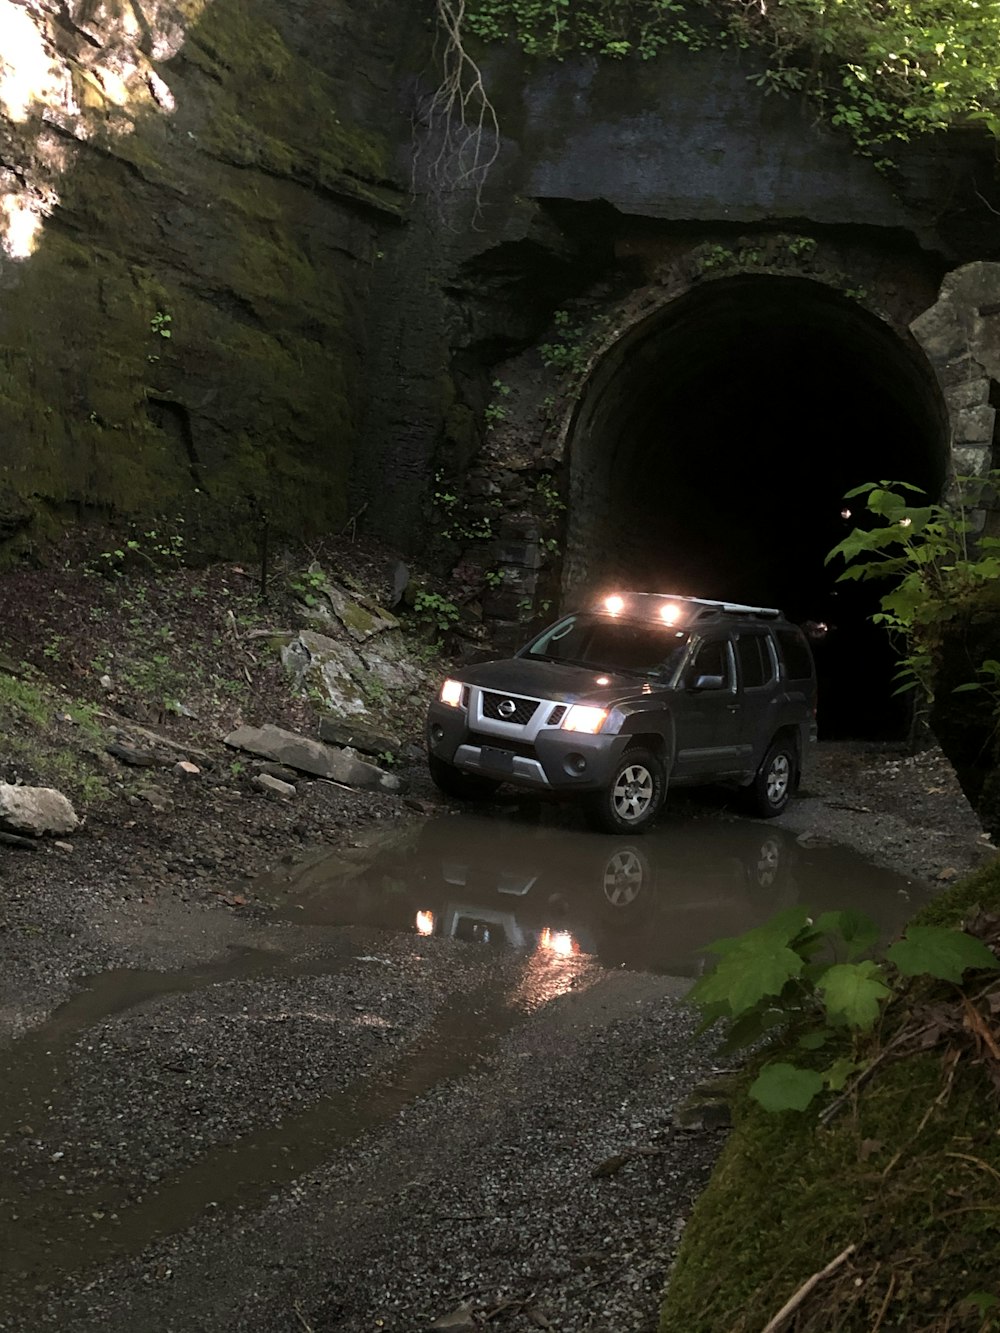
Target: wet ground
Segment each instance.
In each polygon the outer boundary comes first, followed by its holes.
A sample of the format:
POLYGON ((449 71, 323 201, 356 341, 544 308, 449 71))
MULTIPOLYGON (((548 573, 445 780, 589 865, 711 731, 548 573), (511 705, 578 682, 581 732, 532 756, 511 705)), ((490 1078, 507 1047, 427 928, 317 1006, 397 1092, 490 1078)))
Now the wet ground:
POLYGON ((719 1145, 716 1129, 679 1130, 674 1109, 718 1063, 682 998, 710 940, 751 927, 787 905, 863 908, 891 936, 931 890, 791 827, 736 820, 710 805, 679 806, 642 840, 585 833, 573 813, 513 802, 480 816, 452 813, 369 831, 344 850, 266 875, 243 892, 263 905, 214 938, 217 955, 206 962, 204 938, 187 966, 168 971, 109 970, 84 982, 74 997, 10 1046, 0 1098, 0 1328, 150 1330, 415 1330, 462 1309, 453 1327, 553 1328, 571 1332, 652 1328, 669 1254, 719 1145))

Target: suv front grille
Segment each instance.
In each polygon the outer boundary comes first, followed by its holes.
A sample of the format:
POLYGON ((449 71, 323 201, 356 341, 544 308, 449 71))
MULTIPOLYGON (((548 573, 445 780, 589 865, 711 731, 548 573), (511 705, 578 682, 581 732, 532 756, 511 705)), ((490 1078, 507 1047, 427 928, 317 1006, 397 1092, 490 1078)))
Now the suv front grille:
POLYGON ((539 706, 539 701, 502 694, 484 691, 482 697, 482 706, 484 717, 523 726, 531 720, 539 706), (506 704, 514 704, 513 712, 508 707, 501 712, 501 707, 506 704))

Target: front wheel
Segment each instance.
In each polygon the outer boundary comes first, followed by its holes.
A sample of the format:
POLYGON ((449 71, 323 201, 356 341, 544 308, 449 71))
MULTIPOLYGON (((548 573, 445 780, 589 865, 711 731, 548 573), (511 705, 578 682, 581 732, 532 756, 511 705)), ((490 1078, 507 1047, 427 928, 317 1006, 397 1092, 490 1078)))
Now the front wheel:
POLYGON ((468 800, 488 800, 494 796, 500 784, 495 780, 464 772, 455 766, 432 755, 428 755, 428 765, 431 778, 440 791, 451 797, 468 800))
POLYGON ((643 831, 653 822, 660 810, 665 796, 666 784, 663 766, 658 757, 648 750, 637 748, 626 751, 619 760, 609 783, 604 789, 591 795, 587 800, 586 811, 590 824, 601 831, 616 833, 634 833, 643 831))
POLYGON ((788 742, 778 740, 770 746, 751 784, 745 791, 743 803, 748 813, 764 818, 772 818, 783 812, 795 788, 797 777, 797 758, 794 746, 788 742))

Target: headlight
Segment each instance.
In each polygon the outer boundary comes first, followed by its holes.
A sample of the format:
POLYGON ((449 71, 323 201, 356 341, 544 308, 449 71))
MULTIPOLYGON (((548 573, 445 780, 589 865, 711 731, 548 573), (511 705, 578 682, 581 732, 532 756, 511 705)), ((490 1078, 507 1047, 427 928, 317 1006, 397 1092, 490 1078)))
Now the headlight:
POLYGON ((461 707, 463 700, 464 687, 461 682, 451 679, 446 679, 442 684, 439 696, 440 702, 453 707, 461 707))
POLYGON ((600 731, 607 716, 607 710, 592 706, 578 705, 572 705, 568 711, 562 725, 563 729, 580 733, 595 734, 600 731))

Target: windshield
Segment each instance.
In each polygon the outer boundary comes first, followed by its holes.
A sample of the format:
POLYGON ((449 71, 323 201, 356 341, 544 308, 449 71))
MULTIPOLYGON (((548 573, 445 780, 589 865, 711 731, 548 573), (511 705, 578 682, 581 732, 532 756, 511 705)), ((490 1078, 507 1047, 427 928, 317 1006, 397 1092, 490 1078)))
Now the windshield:
POLYGON ((679 667, 690 639, 689 633, 663 624, 612 619, 591 614, 570 615, 545 631, 518 655, 524 657, 614 672, 672 678, 679 667))

